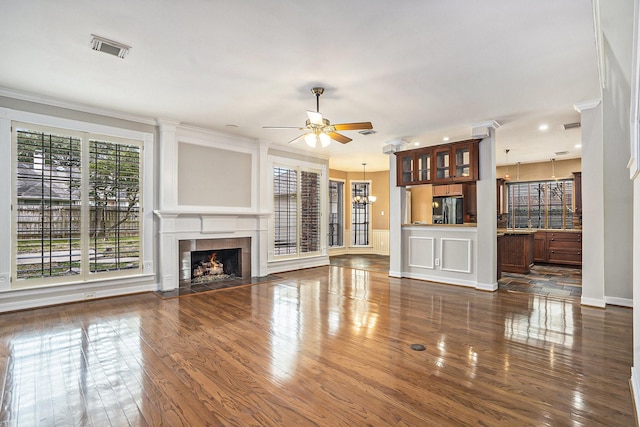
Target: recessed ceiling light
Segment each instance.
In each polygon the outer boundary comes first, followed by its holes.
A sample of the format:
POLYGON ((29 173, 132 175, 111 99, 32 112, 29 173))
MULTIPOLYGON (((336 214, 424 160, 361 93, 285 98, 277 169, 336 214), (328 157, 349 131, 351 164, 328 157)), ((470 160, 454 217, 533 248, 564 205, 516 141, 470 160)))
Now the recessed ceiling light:
POLYGON ((445 136, 444 138, 443 136, 443 142, 447 142, 449 141, 449 137, 445 136))
POLYGON ((414 146, 419 146, 420 144, 420 142, 414 142, 414 146))
POLYGON ((582 144, 577 144, 573 147, 576 148, 581 148, 582 146, 582 144))
POLYGON ((541 124, 538 129, 541 131, 545 131, 549 129, 549 125, 547 124, 541 124))

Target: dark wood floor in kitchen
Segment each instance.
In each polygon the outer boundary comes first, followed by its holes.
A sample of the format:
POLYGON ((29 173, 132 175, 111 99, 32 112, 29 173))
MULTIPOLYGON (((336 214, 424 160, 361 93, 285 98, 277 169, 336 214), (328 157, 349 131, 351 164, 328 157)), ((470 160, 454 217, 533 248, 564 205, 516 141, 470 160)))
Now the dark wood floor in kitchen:
POLYGON ((530 293, 555 297, 580 299, 582 294, 582 272, 581 268, 575 267, 568 267, 552 265, 540 265, 536 264, 528 274, 508 273, 502 273, 502 276, 498 283, 500 290, 530 293))

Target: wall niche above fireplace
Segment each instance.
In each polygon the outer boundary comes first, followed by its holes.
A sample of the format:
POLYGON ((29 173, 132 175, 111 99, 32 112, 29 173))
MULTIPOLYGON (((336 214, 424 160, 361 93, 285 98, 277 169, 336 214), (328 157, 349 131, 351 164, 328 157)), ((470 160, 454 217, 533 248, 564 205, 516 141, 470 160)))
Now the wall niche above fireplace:
POLYGON ((197 283, 204 283, 229 278, 251 278, 251 237, 239 238, 199 239, 179 240, 179 256, 180 286, 186 286, 197 283))

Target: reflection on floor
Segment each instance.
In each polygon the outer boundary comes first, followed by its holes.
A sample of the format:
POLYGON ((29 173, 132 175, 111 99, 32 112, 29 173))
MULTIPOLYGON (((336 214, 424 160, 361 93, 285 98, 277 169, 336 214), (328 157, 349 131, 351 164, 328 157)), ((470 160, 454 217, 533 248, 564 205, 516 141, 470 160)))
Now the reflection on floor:
POLYGON ((534 265, 529 274, 503 273, 501 278, 498 283, 500 290, 513 291, 531 293, 556 297, 575 298, 580 298, 582 293, 581 276, 582 272, 581 268, 544 265, 534 265))
MULTIPOLYGON (((572 299, 580 299, 582 290, 581 283, 581 268, 544 265, 535 265, 529 274, 503 273, 501 278, 498 282, 499 290, 528 293, 572 299)), ((330 265, 335 266, 346 267, 371 271, 389 272, 389 256, 360 254, 357 255, 339 255, 330 257, 330 265)))
POLYGON ((269 275, 262 277, 238 278, 229 278, 224 280, 214 281, 206 283, 195 284, 191 284, 187 282, 183 283, 176 289, 169 291, 156 291, 154 293, 164 299, 190 295, 198 293, 242 286, 247 286, 280 280, 280 277, 273 275, 269 275))
POLYGON ((345 255, 330 256, 330 265, 371 271, 388 272, 389 270, 389 256, 369 254, 349 254, 345 255))

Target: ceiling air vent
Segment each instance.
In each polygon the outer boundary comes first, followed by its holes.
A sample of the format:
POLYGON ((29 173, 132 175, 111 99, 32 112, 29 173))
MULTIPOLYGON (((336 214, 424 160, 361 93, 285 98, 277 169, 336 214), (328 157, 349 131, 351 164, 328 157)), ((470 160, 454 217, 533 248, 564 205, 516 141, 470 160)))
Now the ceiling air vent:
POLYGON ((569 154, 569 151, 558 151, 560 152, 556 152, 554 153, 558 156, 566 155, 569 154))
POLYGON ((576 122, 572 123, 564 124, 563 126, 565 130, 576 128, 580 128, 581 127, 581 123, 579 122, 576 122))
POLYGON ((365 129, 367 130, 362 130, 357 133, 364 135, 369 135, 377 133, 375 130, 371 129, 365 129))
POLYGON ((128 53, 131 48, 130 46, 108 39, 92 34, 91 44, 91 48, 94 50, 106 53, 120 58, 124 58, 128 53))

